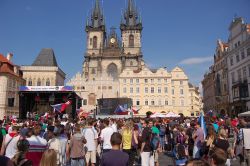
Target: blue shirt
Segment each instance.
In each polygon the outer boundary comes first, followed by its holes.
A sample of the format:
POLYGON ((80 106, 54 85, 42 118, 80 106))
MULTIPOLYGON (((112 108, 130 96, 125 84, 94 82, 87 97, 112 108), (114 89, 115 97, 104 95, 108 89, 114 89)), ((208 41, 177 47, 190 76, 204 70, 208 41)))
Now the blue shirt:
POLYGON ((213 122, 213 126, 214 128, 216 133, 217 133, 219 128, 218 124, 214 123, 213 122))

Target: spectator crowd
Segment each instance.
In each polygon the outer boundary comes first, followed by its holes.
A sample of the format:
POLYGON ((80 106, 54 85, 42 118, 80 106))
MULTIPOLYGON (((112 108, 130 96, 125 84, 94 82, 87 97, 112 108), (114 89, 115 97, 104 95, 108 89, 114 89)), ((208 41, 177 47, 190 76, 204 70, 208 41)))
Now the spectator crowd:
POLYGON ((159 156, 164 155, 168 155, 173 161, 174 165, 180 166, 184 165, 191 166, 220 166, 225 165, 229 166, 236 161, 240 164, 245 164, 250 165, 250 153, 244 147, 244 137, 250 138, 250 135, 244 134, 243 129, 249 128, 250 126, 244 118, 235 118, 212 116, 206 115, 205 117, 193 118, 186 117, 172 118, 140 118, 140 117, 125 119, 126 118, 115 119, 111 118, 101 119, 95 119, 91 117, 74 120, 57 116, 51 114, 51 116, 38 116, 30 117, 26 120, 14 119, 5 119, 0 122, 0 145, 1 149, 0 156, 0 165, 3 166, 101 166, 131 166, 135 165, 150 166, 168 165, 168 163, 159 163, 159 156))

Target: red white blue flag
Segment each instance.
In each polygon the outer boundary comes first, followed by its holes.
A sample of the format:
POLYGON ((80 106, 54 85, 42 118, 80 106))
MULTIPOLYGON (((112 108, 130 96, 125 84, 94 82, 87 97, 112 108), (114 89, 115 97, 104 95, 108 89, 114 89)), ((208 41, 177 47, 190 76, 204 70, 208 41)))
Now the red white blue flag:
POLYGON ((73 101, 69 100, 67 102, 59 104, 51 105, 54 109, 54 111, 56 111, 60 113, 63 113, 66 109, 66 108, 73 103, 71 102, 73 101))

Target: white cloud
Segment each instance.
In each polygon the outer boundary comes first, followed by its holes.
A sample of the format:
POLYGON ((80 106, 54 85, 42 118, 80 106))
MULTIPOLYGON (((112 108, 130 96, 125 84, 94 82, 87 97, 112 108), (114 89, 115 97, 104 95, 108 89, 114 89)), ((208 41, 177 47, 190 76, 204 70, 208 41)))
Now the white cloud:
POLYGON ((211 56, 207 57, 196 57, 188 58, 183 60, 178 64, 186 65, 201 64, 207 62, 211 62, 213 59, 213 57, 211 56))

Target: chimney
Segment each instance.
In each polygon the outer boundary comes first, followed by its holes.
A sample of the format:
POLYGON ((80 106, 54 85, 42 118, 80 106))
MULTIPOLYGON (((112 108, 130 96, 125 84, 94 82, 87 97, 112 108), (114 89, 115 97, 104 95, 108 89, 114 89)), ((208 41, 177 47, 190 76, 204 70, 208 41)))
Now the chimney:
POLYGON ((6 59, 7 57, 7 61, 8 60, 11 62, 13 55, 12 53, 8 53, 6 59))

